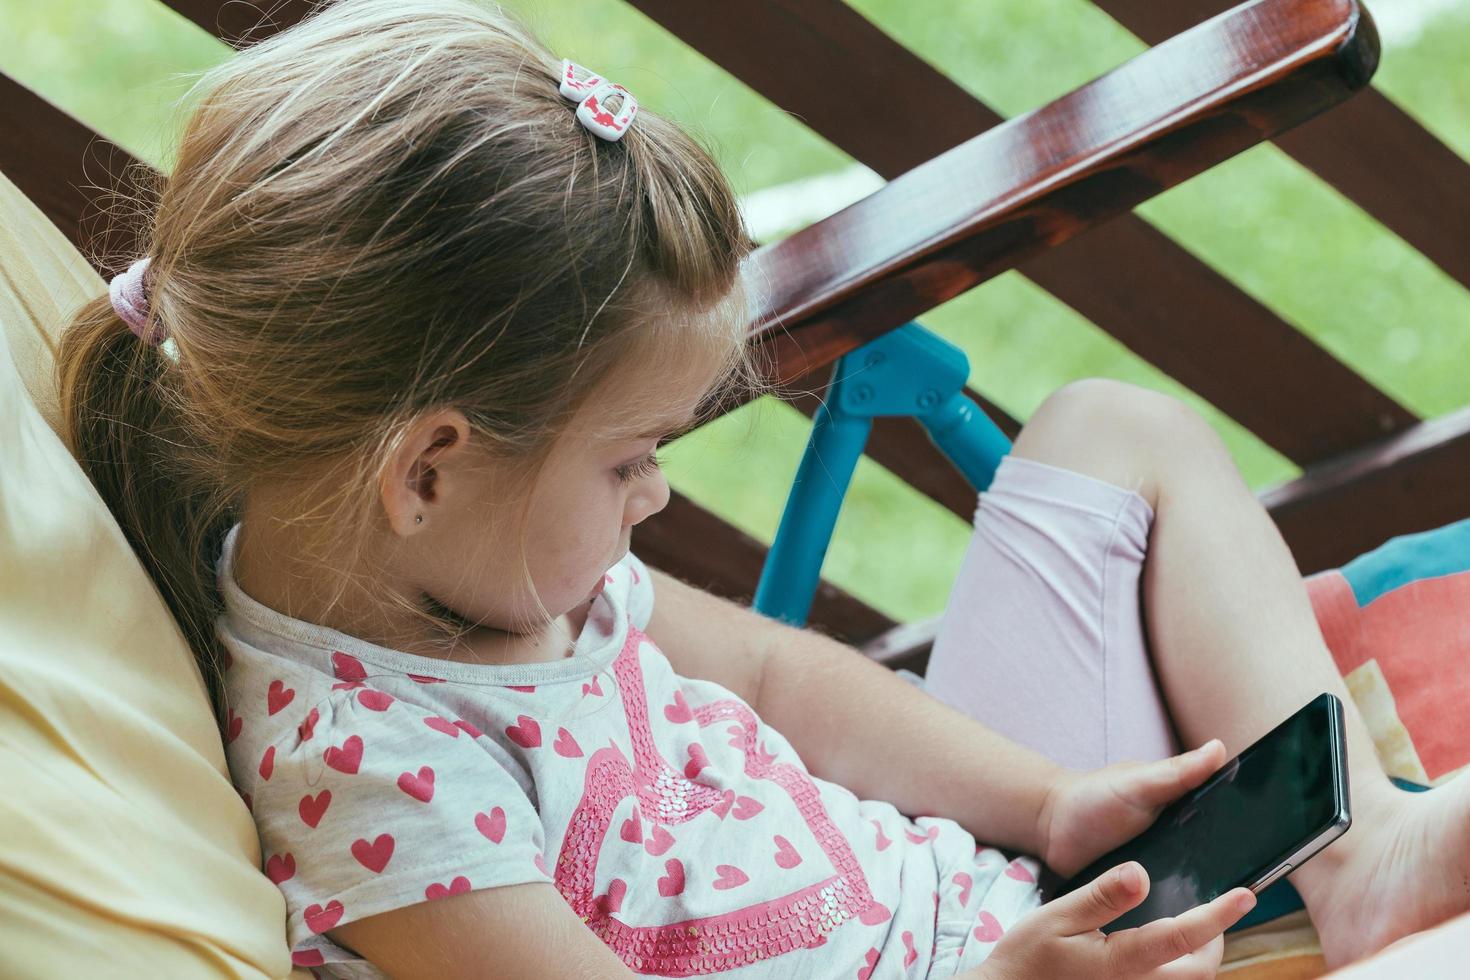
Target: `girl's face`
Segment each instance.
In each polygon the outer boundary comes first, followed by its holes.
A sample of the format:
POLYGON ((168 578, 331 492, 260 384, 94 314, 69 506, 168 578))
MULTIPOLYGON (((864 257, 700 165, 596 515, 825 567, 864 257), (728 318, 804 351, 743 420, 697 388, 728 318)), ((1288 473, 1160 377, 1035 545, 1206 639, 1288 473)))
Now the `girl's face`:
MULTIPOLYGON (((604 573, 628 552, 632 527, 667 506, 671 490, 653 455, 663 439, 682 430, 693 415, 705 390, 697 386, 684 398, 655 383, 618 387, 619 394, 587 403, 554 448, 531 495, 525 531, 525 557, 535 594, 516 585, 523 581, 517 536, 493 480, 472 452, 444 452, 427 464, 434 471, 428 494, 421 489, 398 520, 406 531, 419 511, 425 520, 404 537, 401 570, 410 581, 406 583, 470 622, 511 634, 535 634, 546 621, 535 600, 555 619, 590 603, 601 589, 604 573), (659 420, 642 432, 615 432, 610 424, 633 413, 659 420)), ((464 417, 450 410, 445 417, 464 417)))

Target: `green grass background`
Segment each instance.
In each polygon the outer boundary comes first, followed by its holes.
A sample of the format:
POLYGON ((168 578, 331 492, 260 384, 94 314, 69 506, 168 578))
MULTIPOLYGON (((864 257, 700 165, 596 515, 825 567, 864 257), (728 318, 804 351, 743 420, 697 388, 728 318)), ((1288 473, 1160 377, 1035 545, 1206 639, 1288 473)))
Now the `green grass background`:
MULTIPOLYGON (((1470 295, 1430 262, 1271 144, 1254 148, 1140 206, 1138 214, 1415 412, 1430 418, 1470 403, 1470 295)), ((194 73, 228 56, 228 47, 154 0, 0 0, 0 69, 140 158, 167 168, 180 101, 194 73)), ((513 0, 506 5, 522 14, 556 50, 626 84, 644 104, 687 125, 716 153, 739 194, 849 167, 853 160, 620 0, 513 0)), ((1086 0, 851 0, 860 13, 1006 117, 1030 111, 1137 55, 1146 46, 1086 0)), ((1295 466, 1018 273, 1007 273, 930 312, 921 322, 967 351, 973 385, 1014 415, 1025 420, 1051 390, 1072 379, 1093 376, 1120 378, 1174 394, 1197 406, 1222 434, 1251 486, 1261 488, 1298 475, 1295 466)), ((915 492, 882 467, 864 458, 852 482, 823 571, 824 576, 898 621, 909 621, 941 612, 970 534, 967 523, 915 492)), ((668 447, 666 470, 674 487, 764 542, 772 539, 810 426, 804 415, 765 398, 668 447)), ((1373 84, 1465 158, 1470 156, 1470 8, 1466 0, 1408 45, 1388 46, 1373 84)))

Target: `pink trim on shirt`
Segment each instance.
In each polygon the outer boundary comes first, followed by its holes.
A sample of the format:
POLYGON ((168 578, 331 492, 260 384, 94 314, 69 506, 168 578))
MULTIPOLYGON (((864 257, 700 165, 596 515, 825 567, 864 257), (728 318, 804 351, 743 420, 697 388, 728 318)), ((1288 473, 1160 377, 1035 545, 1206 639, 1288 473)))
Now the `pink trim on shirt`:
POLYGON ((837 926, 877 905, 854 853, 825 810, 817 787, 800 768, 780 762, 756 742, 757 718, 746 704, 729 699, 696 707, 694 717, 700 727, 734 719, 743 731, 736 738, 745 755, 744 771, 751 777, 769 780, 789 793, 837 873, 791 894, 727 913, 658 926, 632 927, 614 918, 627 884, 615 879, 606 896, 594 894, 598 851, 607 836, 616 808, 630 796, 636 796, 643 812, 657 823, 679 825, 725 803, 728 793, 689 778, 661 756, 653 740, 638 650, 646 635, 630 624, 628 637, 613 667, 627 716, 635 758, 633 767, 615 745, 592 753, 585 775, 583 796, 570 819, 555 870, 555 885, 574 911, 632 970, 667 976, 687 976, 727 970, 804 947, 820 946, 837 926))

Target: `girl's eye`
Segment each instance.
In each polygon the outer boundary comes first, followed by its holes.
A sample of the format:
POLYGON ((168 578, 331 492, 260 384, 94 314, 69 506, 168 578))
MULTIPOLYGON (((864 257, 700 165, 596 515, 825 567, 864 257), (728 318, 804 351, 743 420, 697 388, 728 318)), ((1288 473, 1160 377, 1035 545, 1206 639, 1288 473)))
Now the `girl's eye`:
POLYGON ((651 475, 657 471, 662 461, 655 452, 634 463, 616 467, 615 471, 621 483, 626 484, 651 475))

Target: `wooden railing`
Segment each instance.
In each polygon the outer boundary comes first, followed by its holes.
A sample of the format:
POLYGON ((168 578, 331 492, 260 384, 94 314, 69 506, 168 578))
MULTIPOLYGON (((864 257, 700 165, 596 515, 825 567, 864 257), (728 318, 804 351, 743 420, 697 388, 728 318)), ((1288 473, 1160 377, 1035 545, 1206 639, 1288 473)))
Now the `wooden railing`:
MULTIPOLYGON (((1261 0, 1227 10, 1220 0, 1096 0, 1099 6, 1156 47, 1047 106, 1008 122, 838 0, 728 0, 722 4, 630 0, 638 8, 891 182, 870 197, 752 255, 745 271, 761 300, 751 335, 774 346, 779 379, 794 405, 810 416, 837 356, 1005 270, 1017 269, 1166 373, 1204 397, 1304 469, 1302 478, 1262 495, 1305 572, 1330 567, 1394 534, 1427 528, 1470 514, 1456 478, 1470 463, 1470 410, 1425 422, 1129 210, 1140 202, 1268 138, 1468 286, 1470 255, 1455 231, 1470 226, 1470 166, 1367 84, 1379 55, 1371 20, 1354 0, 1261 0)), ((12 81, 0 77, 0 129, 31 135, 0 144, 0 167, 89 255, 96 251, 81 217, 97 204, 89 191, 130 162, 123 153, 12 81)), ((765 546, 677 493, 669 507, 637 528, 634 548, 651 564, 721 595, 749 600, 764 560, 765 546)), ((830 584, 821 584, 810 623, 889 663, 922 666, 934 624, 898 624, 830 584)), ((868 455, 965 520, 974 515, 974 493, 909 419, 880 419, 868 443, 868 455)), ((264 24, 256 7, 210 0, 167 0, 173 8, 239 48, 294 23, 311 9, 300 0, 274 3, 264 24)), ((972 389, 968 393, 1012 435, 1020 426, 972 389)))

